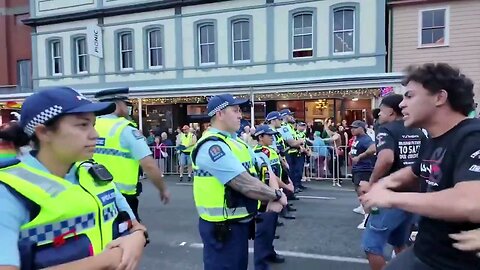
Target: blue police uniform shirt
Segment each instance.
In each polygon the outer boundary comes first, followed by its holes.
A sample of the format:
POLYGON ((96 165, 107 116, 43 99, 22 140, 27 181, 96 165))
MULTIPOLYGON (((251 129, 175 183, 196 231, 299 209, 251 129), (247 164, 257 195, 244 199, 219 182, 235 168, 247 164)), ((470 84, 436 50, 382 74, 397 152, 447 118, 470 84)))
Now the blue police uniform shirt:
MULTIPOLYGON (((136 160, 140 160, 152 154, 152 152, 146 142, 146 138, 143 135, 138 129, 131 126, 126 126, 123 130, 120 136, 121 146, 129 151, 132 157, 136 160)), ((108 114, 110 115, 99 116, 99 118, 106 118, 115 119, 119 117, 113 114, 108 114)))
MULTIPOLYGON (((0 246, 0 265, 20 266, 20 258, 18 248, 17 249, 20 231, 20 227, 30 221, 30 214, 24 203, 16 196, 11 193, 4 184, 0 184, 0 216, 2 217, 0 220, 0 238, 2 243, 0 246)), ((117 208, 121 211, 126 211, 132 219, 136 219, 131 209, 123 195, 115 188, 115 197, 117 208)), ((26 154, 20 158, 25 164, 34 168, 45 172, 49 172, 47 168, 34 157, 30 154, 26 154)), ((73 167, 66 175, 64 179, 74 184, 78 184, 79 182, 76 173, 76 169, 73 167)))
MULTIPOLYGON (((195 163, 198 167, 210 173, 224 185, 242 173, 246 171, 245 167, 241 163, 233 154, 231 150, 227 144, 221 141, 207 141, 201 145, 197 152, 195 163)), ((234 133, 231 133, 219 130, 215 128, 210 128, 209 131, 213 133, 220 133, 231 138, 236 139, 238 134, 234 133)), ((251 148, 248 147, 252 161, 258 162, 256 160, 256 156, 251 148)))
MULTIPOLYGON (((354 157, 359 155, 365 152, 374 142, 371 138, 371 137, 365 134, 366 135, 357 136, 356 141, 352 144, 351 155, 354 157)), ((362 159, 360 159, 358 163, 352 166, 352 172, 368 172, 373 171, 373 169, 375 162, 375 158, 374 156, 370 156, 362 159)))
POLYGON ((282 126, 278 128, 277 127, 277 131, 281 134, 282 137, 285 141, 290 140, 294 140, 293 135, 290 131, 290 129, 286 126, 282 126))

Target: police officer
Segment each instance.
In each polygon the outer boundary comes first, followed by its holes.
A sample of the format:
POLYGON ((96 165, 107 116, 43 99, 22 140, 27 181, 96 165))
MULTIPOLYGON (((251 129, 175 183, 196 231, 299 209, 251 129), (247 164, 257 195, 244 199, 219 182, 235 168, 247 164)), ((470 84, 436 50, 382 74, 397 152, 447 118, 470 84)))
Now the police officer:
MULTIPOLYGON (((362 186, 362 193, 366 192, 371 184, 377 183, 380 178, 395 172, 405 167, 410 166, 417 160, 421 143, 426 139, 422 131, 417 128, 408 128, 404 126, 403 115, 399 106, 403 99, 402 95, 394 94, 386 97, 381 101, 379 116, 379 122, 380 126, 377 128, 376 143, 377 158, 374 169, 370 176, 369 182, 361 182, 362 186)), ((383 255, 385 247, 387 243, 391 244, 394 248, 396 254, 400 253, 406 246, 410 233, 413 221, 413 215, 403 210, 391 208, 392 209, 382 208, 378 214, 369 216, 362 241, 362 245, 366 253, 372 270, 383 269, 386 263, 383 255)), ((356 155, 356 159, 360 160, 357 164, 370 159, 368 152, 356 155)), ((364 181, 364 177, 357 180, 360 181, 364 181)))
POLYGON ((289 109, 285 109, 279 112, 283 118, 283 122, 282 127, 279 131, 285 141, 288 148, 287 152, 286 159, 289 165, 289 175, 293 183, 295 189, 295 193, 302 191, 305 187, 301 184, 301 180, 302 176, 304 163, 299 155, 300 152, 303 151, 303 145, 306 141, 303 139, 299 139, 296 131, 294 127, 295 120, 292 113, 289 109))
POLYGON ((261 182, 257 177, 257 172, 254 165, 255 155, 250 147, 237 137, 236 132, 239 128, 242 115, 240 105, 247 104, 247 100, 235 99, 231 94, 223 94, 212 97, 207 104, 208 115, 211 119, 211 127, 197 143, 194 147, 191 154, 194 173, 193 191, 195 204, 199 215, 199 231, 204 245, 203 254, 204 270, 224 269, 233 270, 246 270, 248 266, 248 239, 253 237, 255 232, 253 219, 257 212, 258 200, 269 201, 267 210, 278 211, 286 204, 286 197, 280 189, 274 189, 261 182))
POLYGON ((139 219, 138 208, 139 203, 138 198, 141 191, 141 183, 138 182, 140 165, 159 191, 161 199, 165 204, 169 202, 170 196, 164 181, 162 177, 162 173, 156 163, 143 135, 127 117, 129 117, 129 107, 132 104, 128 101, 129 89, 127 88, 109 89, 98 92, 95 96, 99 101, 110 102, 115 102, 116 106, 116 110, 111 114, 98 117, 95 126, 99 136, 95 150, 94 159, 105 166, 112 173, 116 186, 124 196, 132 209, 137 219, 139 219))
MULTIPOLYGON (((257 218, 257 224, 254 247, 255 270, 269 269, 267 262, 282 263, 286 260, 284 257, 276 253, 273 246, 273 242, 275 237, 276 226, 278 219, 278 213, 274 212, 266 212, 266 208, 268 201, 262 201, 262 204, 259 210, 259 214, 257 218)), ((262 125, 257 127, 254 135, 259 144, 254 147, 254 152, 260 157, 264 159, 268 166, 270 166, 270 170, 264 169, 260 171, 260 177, 262 181, 274 188, 281 186, 286 186, 280 179, 282 171, 282 166, 280 162, 280 157, 277 152, 277 150, 272 148, 273 136, 278 132, 267 125, 262 125)))
POLYGON ((71 88, 63 87, 55 87, 39 91, 26 98, 21 110, 21 121, 0 132, 0 138, 25 145, 32 141, 36 149, 9 163, 3 163, 0 170, 0 240, 0 269, 40 269, 56 266, 55 269, 135 269, 144 247, 148 240, 145 227, 137 222, 125 199, 113 184, 111 175, 100 165, 91 160, 98 135, 94 128, 95 116, 112 112, 116 107, 111 103, 93 103, 71 88))
MULTIPOLYGON (((281 175, 280 177, 282 181, 286 186, 282 186, 287 196, 288 200, 298 200, 294 193, 294 189, 293 184, 289 176, 289 166, 286 159, 287 148, 286 143, 282 136, 280 132, 283 128, 282 127, 282 121, 283 117, 281 115, 278 111, 273 111, 267 114, 265 121, 272 129, 278 131, 274 135, 274 139, 272 144, 272 148, 276 149, 278 154, 279 154, 282 167, 281 175)), ((287 213, 283 212, 283 217, 292 218, 293 220, 294 216, 287 213)), ((287 208, 288 211, 297 211, 288 203, 287 208)))
POLYGON ((182 132, 183 133, 179 134, 180 138, 180 144, 178 148, 180 152, 180 159, 179 163, 180 167, 180 177, 179 181, 182 182, 183 180, 184 167, 187 167, 188 176, 188 180, 190 183, 191 179, 192 167, 190 156, 191 151, 196 142, 196 137, 191 129, 187 124, 182 127, 182 132))

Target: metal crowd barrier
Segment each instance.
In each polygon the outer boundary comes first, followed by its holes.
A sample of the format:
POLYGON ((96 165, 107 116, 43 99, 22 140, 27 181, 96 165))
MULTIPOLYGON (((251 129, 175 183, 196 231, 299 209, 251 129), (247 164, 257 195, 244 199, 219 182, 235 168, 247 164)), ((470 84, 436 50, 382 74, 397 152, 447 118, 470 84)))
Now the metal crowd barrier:
MULTIPOLYGON (((311 155, 305 158, 304 178, 311 180, 328 180, 335 181, 348 179, 350 175, 350 170, 351 166, 348 154, 349 147, 345 146, 325 146, 317 147, 309 146, 311 155), (340 148, 343 152, 343 155, 338 155, 338 151, 335 150, 340 148)), ((157 156, 154 145, 150 147, 159 167, 162 171, 164 175, 178 175, 180 171, 180 167, 179 163, 180 159, 180 152, 176 150, 176 146, 171 146, 165 147, 166 156, 157 156)), ((187 169, 184 167, 184 175, 187 175, 187 169)))
MULTIPOLYGON (((179 174, 180 168, 179 164, 180 158, 180 152, 176 150, 176 146, 168 146, 164 148, 165 150, 166 156, 162 156, 162 154, 159 155, 155 154, 159 151, 155 151, 155 146, 151 146, 150 148, 153 154, 154 159, 157 161, 157 164, 162 171, 164 175, 172 175, 179 174)), ((187 174, 187 170, 185 167, 184 172, 185 176, 187 174)))

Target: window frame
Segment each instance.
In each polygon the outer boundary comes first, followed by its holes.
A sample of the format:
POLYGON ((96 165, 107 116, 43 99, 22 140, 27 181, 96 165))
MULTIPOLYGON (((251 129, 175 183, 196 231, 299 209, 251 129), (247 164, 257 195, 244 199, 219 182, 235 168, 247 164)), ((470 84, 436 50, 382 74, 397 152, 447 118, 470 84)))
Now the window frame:
POLYGON ((62 42, 60 38, 53 38, 55 39, 51 39, 48 41, 49 47, 48 51, 49 51, 48 57, 49 55, 50 75, 53 76, 63 76, 64 74, 63 53, 63 49, 62 42), (58 42, 59 50, 59 56, 55 56, 54 53, 54 44, 58 42), (59 59, 59 62, 60 72, 55 72, 55 59, 59 59))
POLYGON ((207 66, 216 65, 218 60, 217 59, 216 50, 217 52, 217 40, 215 32, 216 32, 216 28, 214 23, 210 22, 206 22, 197 25, 197 34, 198 40, 197 44, 198 56, 197 60, 200 66, 207 66), (209 46, 211 45, 215 46, 214 47, 214 60, 215 61, 211 62, 202 63, 202 54, 201 50, 202 46, 209 46), (210 26, 213 28, 214 38, 213 44, 208 42, 204 44, 201 43, 201 28, 203 27, 207 27, 210 26))
MULTIPOLYGON (((356 46, 357 46, 356 42, 358 29, 357 28, 357 7, 355 6, 341 6, 333 9, 332 16, 331 21, 332 19, 331 39, 332 37, 331 43, 332 49, 331 51, 332 55, 336 56, 349 55, 355 54, 357 50, 356 46), (353 32, 352 45, 352 50, 347 52, 344 51, 340 52, 335 52, 335 34, 339 32, 344 33, 349 32, 351 31, 353 32), (353 27, 353 29, 347 29, 346 31, 345 27, 341 30, 335 30, 335 13, 341 11, 343 11, 341 12, 348 11, 352 11, 353 17, 352 23, 353 27)), ((345 21, 345 17, 343 17, 343 24, 345 21)))
POLYGON ((310 58, 314 57, 314 35, 316 28, 315 30, 314 19, 314 12, 312 11, 301 11, 293 14, 291 18, 292 22, 291 29, 291 53, 291 57, 294 59, 301 59, 310 58), (301 33, 303 34, 295 34, 295 17, 300 16, 302 16, 302 29, 304 29, 303 22, 303 16, 306 15, 310 15, 311 17, 311 32, 307 34, 301 33), (296 49, 294 48, 295 42, 295 37, 297 36, 301 36, 302 38, 307 35, 311 35, 311 47, 309 48, 296 49), (311 49, 312 55, 310 56, 299 56, 295 57, 294 54, 296 52, 307 51, 311 49))
MULTIPOLYGON (((250 63, 252 60, 252 32, 251 19, 247 18, 243 17, 245 18, 238 18, 230 21, 231 36, 230 34, 231 42, 231 62, 237 64, 246 63, 250 63), (249 59, 235 60, 235 44, 238 43, 243 44, 244 42, 248 42, 249 59), (238 40, 235 40, 235 33, 234 26, 238 23, 247 23, 247 28, 248 26, 249 32, 248 39, 244 39, 242 38, 238 40)), ((242 47, 241 46, 242 50, 241 52, 243 57, 244 50, 243 52, 243 45, 242 47)))
POLYGON ((134 32, 132 31, 124 30, 126 31, 121 31, 117 33, 118 47, 118 56, 117 54, 118 60, 118 67, 120 71, 130 71, 134 70, 135 63, 134 50, 134 32), (131 49, 127 50, 123 50, 122 47, 122 36, 124 36, 125 35, 131 35, 131 49), (123 60, 122 53, 124 53, 125 52, 131 52, 132 57, 131 58, 131 67, 124 68, 123 65, 123 60))
POLYGON ((433 7, 429 8, 421 9, 418 12, 418 26, 417 39, 418 45, 417 43, 417 48, 427 48, 444 47, 448 47, 449 45, 449 40, 450 18, 450 10, 449 6, 441 6, 437 7, 433 7), (422 44, 422 40, 423 20, 423 13, 429 11, 435 11, 438 10, 445 10, 444 21, 445 21, 444 30, 444 43, 442 44, 422 44))
POLYGON ((89 72, 89 57, 87 45, 87 39, 85 35, 79 35, 81 36, 76 36, 72 39, 73 41, 73 51, 75 59, 74 60, 74 74, 88 74, 89 72), (80 40, 84 40, 85 44, 85 53, 80 55, 78 49, 78 43, 80 40), (82 71, 80 71, 80 57, 85 57, 85 66, 86 70, 82 71))
POLYGON ((145 37, 144 39, 145 43, 145 48, 147 52, 145 62, 146 60, 145 67, 148 69, 163 69, 165 66, 165 60, 164 56, 165 56, 164 52, 165 48, 164 37, 164 31, 162 26, 149 26, 144 29, 145 37), (159 47, 150 47, 150 33, 151 33, 155 31, 159 31, 160 39, 160 43, 161 43, 159 47), (152 50, 160 50, 160 55, 161 61, 160 65, 154 66, 151 65, 152 50))

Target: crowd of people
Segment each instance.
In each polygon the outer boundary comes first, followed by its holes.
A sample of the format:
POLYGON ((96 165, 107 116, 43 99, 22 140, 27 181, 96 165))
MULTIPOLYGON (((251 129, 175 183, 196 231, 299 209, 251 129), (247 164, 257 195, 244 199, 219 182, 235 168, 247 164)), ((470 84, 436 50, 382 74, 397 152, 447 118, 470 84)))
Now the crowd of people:
MULTIPOLYGON (((286 259, 275 252, 276 227, 284 225, 278 217, 295 219, 293 201, 298 200, 297 194, 309 188, 302 181, 306 167, 332 160, 349 160, 351 178, 360 204, 354 211, 365 215, 361 244, 372 270, 480 270, 480 120, 468 118, 474 108, 473 81, 446 63, 421 65, 408 70, 404 83, 406 91, 404 95, 394 94, 384 97, 374 115, 375 123, 371 127, 361 120, 335 125, 329 118, 319 127, 296 121, 290 109, 268 112, 264 124, 240 129, 242 116, 241 106, 249 103, 225 93, 212 97, 207 106, 210 125, 202 134, 186 125, 175 133, 168 131, 145 138, 128 117, 128 90, 107 90, 97 93, 96 98, 101 102, 92 102, 71 88, 55 87, 34 93, 25 100, 19 118, 1 127, 0 132, 3 153, 0 165, 0 237, 0 270, 37 269, 137 269, 144 248, 150 241, 147 229, 141 221, 138 211, 138 198, 142 188, 139 176, 141 167, 158 190, 160 199, 165 203, 169 203, 170 195, 164 181, 158 160, 176 155, 180 173, 180 182, 187 171, 187 181, 193 181, 193 196, 198 216, 198 230, 203 243, 203 265, 206 270, 246 270, 248 266, 248 240, 254 239, 254 264, 256 270, 270 270, 270 263, 283 263, 286 259), (393 260, 384 254, 387 244, 394 246, 393 260), (409 237, 413 229, 419 232, 412 244, 409 237), (154 149, 151 153, 147 140, 154 149)), ((344 178, 339 173, 332 184, 341 185, 337 180, 344 178)), ((334 170, 327 168, 323 173, 327 176, 334 170)))

